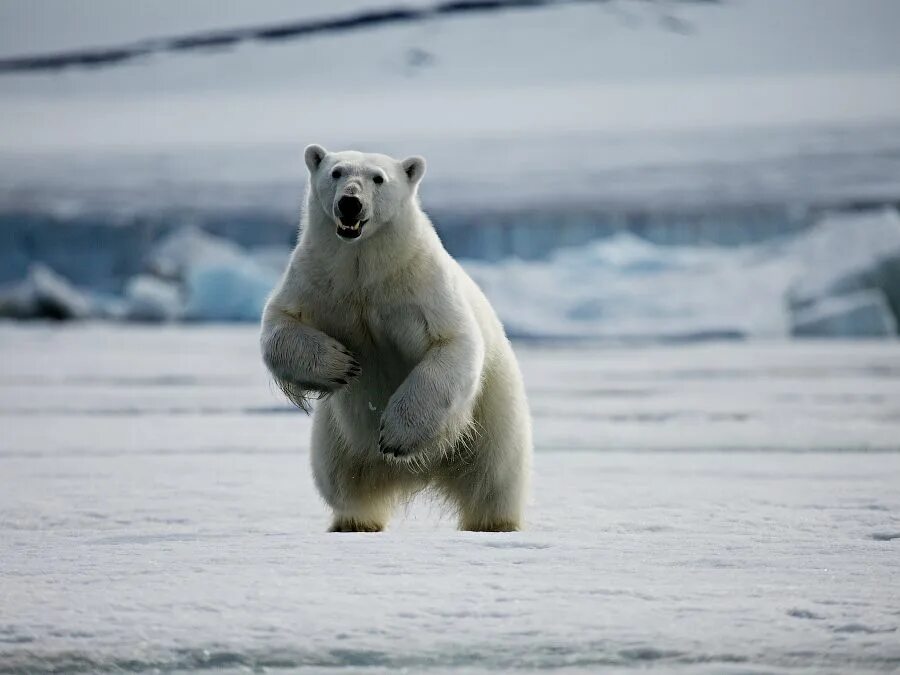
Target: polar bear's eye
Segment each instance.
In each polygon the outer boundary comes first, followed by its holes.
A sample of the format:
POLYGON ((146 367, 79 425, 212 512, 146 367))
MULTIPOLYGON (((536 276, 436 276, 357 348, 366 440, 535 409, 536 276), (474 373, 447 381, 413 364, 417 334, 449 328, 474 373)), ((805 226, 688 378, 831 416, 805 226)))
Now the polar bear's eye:
POLYGON ((341 171, 338 169, 336 169, 332 171, 331 176, 333 179, 337 179, 341 177, 341 171))
POLYGON ((373 178, 374 183, 379 185, 383 183, 384 181, 383 177, 380 175, 375 175, 373 178))

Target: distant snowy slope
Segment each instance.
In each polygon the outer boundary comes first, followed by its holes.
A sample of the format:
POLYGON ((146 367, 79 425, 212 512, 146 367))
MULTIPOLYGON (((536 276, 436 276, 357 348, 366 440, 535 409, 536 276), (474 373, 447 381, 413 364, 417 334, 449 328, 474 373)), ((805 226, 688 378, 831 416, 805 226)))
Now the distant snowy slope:
MULTIPOLYGON (((842 124, 900 119, 900 49, 893 37, 900 10, 891 0, 800 0, 791 3, 763 0, 722 4, 648 3, 624 0, 505 12, 351 32, 271 44, 247 44, 206 54, 162 55, 117 68, 0 77, 0 147, 8 149, 160 146, 205 143, 305 142, 312 138, 328 143, 403 142, 415 139, 529 134, 534 132, 647 130, 797 124, 842 124), (686 33, 672 30, 674 15, 686 33)), ((97 46, 200 29, 261 24, 305 16, 336 15, 386 3, 342 2, 315 5, 278 2, 226 6, 207 0, 187 4, 176 16, 152 2, 136 6, 94 0, 73 12, 60 3, 49 9, 3 7, 4 54, 35 52, 63 46, 97 46)))
MULTIPOLYGON (((669 4, 624 0, 479 15, 263 44, 251 42, 229 49, 152 56, 120 67, 0 76, 0 209, 121 206, 236 205, 294 210, 305 178, 299 155, 305 143, 426 156, 431 163, 423 194, 434 204, 487 208, 551 201, 667 205, 674 203, 888 201, 900 198, 900 47, 894 37, 900 6, 888 0, 815 0, 669 4)), ((276 23, 305 17, 340 16, 385 3, 223 3, 195 0, 172 12, 166 3, 127 4, 95 0, 73 7, 61 2, 0 5, 0 54, 7 56, 78 47, 93 47, 195 31, 276 23)))

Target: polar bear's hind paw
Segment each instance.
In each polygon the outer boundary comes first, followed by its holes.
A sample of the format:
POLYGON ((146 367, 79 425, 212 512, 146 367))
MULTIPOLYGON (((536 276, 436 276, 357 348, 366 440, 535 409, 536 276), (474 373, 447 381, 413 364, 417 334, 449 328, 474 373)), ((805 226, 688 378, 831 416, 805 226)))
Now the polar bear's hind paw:
POLYGON ((383 531, 384 527, 382 523, 371 521, 362 520, 357 518, 344 517, 336 516, 328 531, 332 533, 357 532, 375 533, 383 531))

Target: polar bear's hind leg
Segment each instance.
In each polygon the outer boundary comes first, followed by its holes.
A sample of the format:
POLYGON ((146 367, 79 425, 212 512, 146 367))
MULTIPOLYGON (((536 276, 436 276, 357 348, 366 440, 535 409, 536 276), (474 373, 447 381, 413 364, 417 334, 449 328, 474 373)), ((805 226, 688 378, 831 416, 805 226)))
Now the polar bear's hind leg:
POLYGON ((506 358, 496 361, 485 375, 482 391, 474 411, 479 433, 473 440, 467 466, 455 475, 449 474, 444 484, 445 492, 458 503, 459 529, 470 531, 500 532, 521 530, 531 471, 532 447, 531 426, 521 380, 511 348, 506 344, 506 358))
POLYGON ((329 532, 379 532, 385 529, 396 505, 400 486, 391 474, 385 470, 384 461, 374 462, 351 452, 335 431, 328 400, 322 402, 314 413, 312 435, 311 458, 314 479, 320 494, 333 511, 333 519, 329 532))

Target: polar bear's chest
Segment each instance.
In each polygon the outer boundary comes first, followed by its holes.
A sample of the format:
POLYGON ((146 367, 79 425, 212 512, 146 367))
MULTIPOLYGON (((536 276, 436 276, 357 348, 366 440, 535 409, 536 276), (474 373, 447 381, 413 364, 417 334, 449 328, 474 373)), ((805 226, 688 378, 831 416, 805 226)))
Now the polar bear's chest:
POLYGON ((337 340, 351 351, 360 364, 362 372, 357 381, 335 400, 334 404, 346 412, 358 425, 371 418, 377 421, 392 395, 425 355, 424 339, 415 336, 421 332, 410 318, 415 313, 413 308, 364 306, 360 304, 346 303, 325 313, 319 323, 323 332, 337 340))
POLYGON ((407 371, 422 359, 428 348, 428 339, 421 313, 414 303, 395 303, 391 304, 368 302, 364 299, 355 301, 344 300, 329 307, 323 306, 319 308, 319 325, 324 332, 339 341, 365 361, 375 361, 380 367, 400 371, 407 371))

